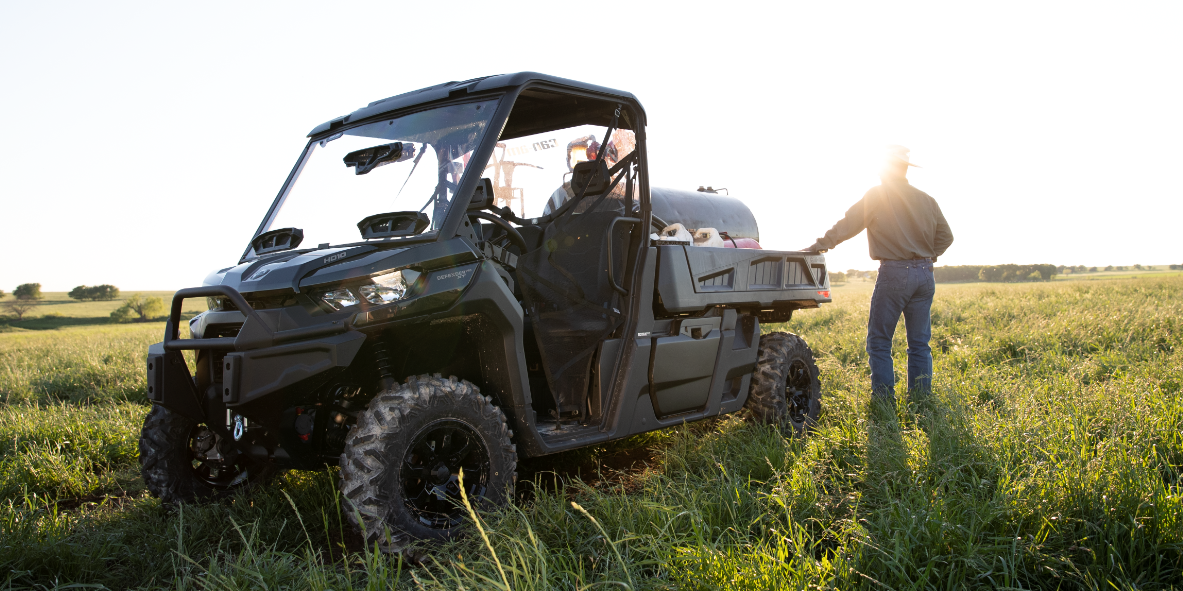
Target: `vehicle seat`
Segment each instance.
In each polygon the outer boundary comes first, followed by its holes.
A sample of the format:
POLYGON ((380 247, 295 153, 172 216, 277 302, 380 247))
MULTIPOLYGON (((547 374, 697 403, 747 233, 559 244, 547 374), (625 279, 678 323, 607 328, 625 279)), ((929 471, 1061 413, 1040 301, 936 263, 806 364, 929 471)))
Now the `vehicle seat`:
MULTIPOLYGON (((531 251, 541 246, 543 229, 536 226, 524 226, 516 228, 523 237, 528 247, 531 251)), ((494 240, 503 236, 506 233, 501 228, 490 223, 483 222, 474 226, 478 240, 494 240)), ((507 248, 519 256, 524 253, 516 252, 520 249, 511 243, 507 243, 507 248)))
POLYGON ((537 226, 525 226, 517 228, 527 243, 529 250, 533 250, 539 248, 541 245, 543 233, 543 229, 537 226))

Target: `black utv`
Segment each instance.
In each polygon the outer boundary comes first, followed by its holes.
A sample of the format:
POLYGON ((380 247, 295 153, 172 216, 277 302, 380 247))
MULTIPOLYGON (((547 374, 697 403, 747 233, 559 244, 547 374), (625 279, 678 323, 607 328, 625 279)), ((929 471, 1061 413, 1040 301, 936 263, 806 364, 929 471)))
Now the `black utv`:
POLYGON ((812 353, 801 338, 787 333, 761 334, 761 323, 786 321, 795 310, 831 301, 824 258, 816 253, 705 246, 661 234, 667 226, 714 230, 730 239, 760 240, 755 219, 739 199, 715 193, 650 188, 644 110, 631 93, 534 73, 520 73, 442 84, 381 100, 317 127, 239 261, 174 296, 163 342, 150 346, 146 370, 151 403, 139 446, 143 475, 150 492, 168 504, 220 497, 259 482, 279 468, 318 469, 337 462, 347 516, 373 542, 397 551, 411 541, 453 537, 465 514, 459 507, 461 479, 468 497, 499 505, 512 498, 518 460, 588 446, 744 409, 755 419, 800 431, 818 416, 820 388, 812 353), (209 309, 188 321, 190 338, 178 338, 184 299, 206 298, 209 309), (195 376, 182 354, 195 350, 195 376))

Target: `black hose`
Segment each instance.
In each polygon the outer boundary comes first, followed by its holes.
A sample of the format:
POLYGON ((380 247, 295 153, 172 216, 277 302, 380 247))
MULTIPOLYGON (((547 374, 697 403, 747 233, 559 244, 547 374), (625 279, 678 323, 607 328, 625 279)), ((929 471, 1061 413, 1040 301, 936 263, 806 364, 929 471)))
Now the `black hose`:
POLYGON ((504 220, 496 216, 482 211, 468 213, 469 217, 474 217, 488 221, 498 226, 504 230, 512 243, 516 244, 521 249, 521 253, 524 254, 529 250, 526 242, 524 238, 517 229, 504 220))

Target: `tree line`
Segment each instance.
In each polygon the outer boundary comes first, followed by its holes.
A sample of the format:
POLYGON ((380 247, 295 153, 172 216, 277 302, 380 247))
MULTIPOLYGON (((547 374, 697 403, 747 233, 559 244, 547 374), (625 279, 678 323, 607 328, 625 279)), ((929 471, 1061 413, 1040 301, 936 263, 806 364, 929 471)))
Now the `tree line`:
POLYGON ((95 301, 104 300, 113 300, 119 297, 120 292, 118 288, 112 285, 106 284, 93 286, 80 285, 76 287, 67 294, 70 299, 95 301))
MULTIPOLYGON (((165 312, 163 301, 158 297, 146 297, 139 294, 134 294, 124 301, 122 305, 110 314, 111 319, 116 322, 146 321, 161 317, 165 312)), ((26 283, 18 286, 12 292, 13 299, 5 301, 3 305, 4 309, 15 317, 16 321, 23 321, 25 315, 38 305, 43 296, 41 292, 41 283, 26 283)), ((94 286, 79 285, 68 293, 69 298, 82 301, 116 300, 120 295, 120 291, 116 286, 105 284, 94 286)), ((0 289, 0 300, 8 295, 0 289)))
POLYGON ((1046 264, 1032 264, 1026 265, 1004 264, 1002 265, 971 265, 934 267, 934 278, 937 283, 982 281, 987 282, 1010 282, 1049 281, 1056 275, 1062 273, 1056 265, 1046 264))
MULTIPOLYGON (((1028 265, 1005 264, 1001 265, 980 265, 940 266, 934 267, 934 278, 937 283, 966 282, 1016 282, 1049 281, 1056 275, 1068 275, 1120 271, 1150 271, 1152 267, 1139 264, 1128 266, 1118 266, 1110 265, 1103 268, 1080 265, 1075 266, 1067 265, 1033 264, 1028 265)), ((860 280, 875 281, 877 272, 873 271, 861 271, 850 269, 844 272, 835 271, 830 273, 830 282, 839 283, 851 280, 860 280)), ((1183 264, 1170 264, 1169 270, 1183 270, 1183 264)))

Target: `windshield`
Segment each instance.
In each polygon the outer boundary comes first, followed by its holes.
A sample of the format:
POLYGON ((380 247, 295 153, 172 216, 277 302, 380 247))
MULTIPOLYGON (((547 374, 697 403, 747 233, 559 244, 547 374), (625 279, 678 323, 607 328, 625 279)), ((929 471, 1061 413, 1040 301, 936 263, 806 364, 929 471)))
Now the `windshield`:
POLYGON ((271 221, 263 231, 292 227, 303 230, 305 246, 362 242, 358 223, 371 215, 394 212, 422 212, 429 221, 423 231, 435 230, 442 224, 474 150, 482 139, 499 102, 495 100, 451 105, 376 122, 343 131, 311 145, 303 165, 290 185, 271 221))

